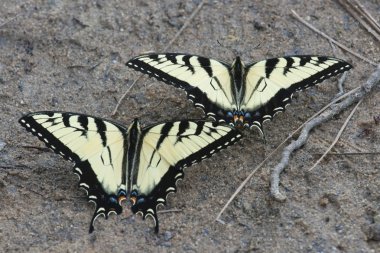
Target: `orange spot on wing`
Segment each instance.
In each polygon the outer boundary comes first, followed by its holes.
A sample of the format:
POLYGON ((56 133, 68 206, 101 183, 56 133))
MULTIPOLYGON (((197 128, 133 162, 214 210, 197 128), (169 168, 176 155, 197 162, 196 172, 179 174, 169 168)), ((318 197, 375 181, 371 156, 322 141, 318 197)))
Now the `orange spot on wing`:
POLYGON ((135 206, 135 204, 137 200, 137 198, 135 197, 131 197, 130 200, 133 206, 134 204, 135 206))
POLYGON ((119 196, 118 198, 118 202, 121 206, 121 202, 127 199, 126 198, 126 197, 122 195, 123 196, 119 196))

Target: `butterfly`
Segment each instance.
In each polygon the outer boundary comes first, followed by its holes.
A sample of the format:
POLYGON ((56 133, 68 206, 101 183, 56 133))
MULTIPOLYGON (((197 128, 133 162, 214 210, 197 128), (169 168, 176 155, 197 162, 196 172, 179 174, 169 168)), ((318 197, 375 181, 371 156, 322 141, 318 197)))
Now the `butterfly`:
POLYGON ((176 182, 184 177, 183 169, 203 160, 238 141, 242 137, 239 131, 228 126, 219 125, 215 122, 183 120, 152 125, 142 128, 136 118, 128 128, 118 123, 103 119, 82 114, 67 112, 56 112, 46 111, 31 113, 21 118, 18 122, 28 131, 35 135, 57 154, 74 163, 74 172, 79 175, 79 186, 87 191, 88 200, 94 202, 96 207, 90 225, 90 234, 94 229, 94 220, 101 215, 108 217, 110 213, 122 214, 122 201, 128 199, 132 202, 131 209, 133 213, 141 213, 144 219, 148 216, 152 216, 155 223, 155 233, 160 229, 157 216, 157 206, 161 204, 165 205, 167 193, 176 192, 176 182))
POLYGON ((291 102, 294 91, 300 91, 319 83, 328 78, 351 69, 351 64, 336 58, 324 56, 289 56, 265 60, 245 65, 238 56, 231 65, 201 56, 175 53, 165 53, 161 54, 151 53, 138 56, 128 61, 125 65, 166 83, 185 90, 188 98, 193 102, 195 106, 203 109, 206 115, 220 122, 225 122, 235 127, 242 128, 248 128, 257 127, 263 135, 263 121, 271 120, 276 113, 284 111, 286 106, 291 102))

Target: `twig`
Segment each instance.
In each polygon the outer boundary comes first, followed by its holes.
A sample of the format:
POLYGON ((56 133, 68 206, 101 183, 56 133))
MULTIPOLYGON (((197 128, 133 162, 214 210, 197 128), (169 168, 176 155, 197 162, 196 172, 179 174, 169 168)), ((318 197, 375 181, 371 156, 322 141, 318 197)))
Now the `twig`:
MULTIPOLYGON (((339 79, 337 85, 339 91, 336 95, 336 97, 337 97, 341 96, 344 92, 343 84, 347 76, 347 73, 349 72, 344 72, 342 76, 339 79)), ((336 47, 331 40, 328 40, 329 43, 333 51, 333 54, 336 58, 337 56, 337 52, 336 47)))
POLYGON ((352 94, 360 89, 360 87, 358 87, 354 89, 339 97, 335 99, 312 116, 305 122, 295 130, 281 143, 258 165, 238 187, 227 202, 222 209, 218 214, 215 220, 223 224, 225 223, 220 218, 223 213, 232 201, 247 183, 253 176, 256 172, 259 169, 264 165, 266 161, 273 157, 274 154, 290 139, 303 127, 311 120, 316 117, 333 104, 352 94))
POLYGON ((364 7, 363 5, 356 0, 353 0, 354 3, 355 1, 356 6, 354 6, 354 7, 359 10, 357 11, 360 12, 366 19, 367 17, 367 21, 371 24, 373 28, 377 30, 378 33, 380 33, 380 25, 371 15, 364 7))
POLYGON ((167 45, 164 49, 165 52, 171 45, 171 44, 175 42, 175 41, 180 35, 184 30, 190 23, 195 16, 196 16, 203 6, 205 2, 205 0, 202 0, 197 7, 186 21, 182 27, 180 29, 173 38, 167 45))
POLYGON ((340 96, 344 93, 344 89, 343 85, 347 77, 348 73, 349 72, 344 72, 340 78, 339 77, 338 82, 337 84, 339 92, 335 95, 338 97, 340 96))
POLYGON ((20 13, 18 14, 6 21, 1 24, 0 23, 0 28, 11 22, 21 15, 23 13, 20 13))
POLYGON ((167 210, 160 210, 156 212, 159 213, 163 213, 178 212, 182 212, 182 210, 180 209, 169 209, 167 210))
POLYGON ((341 143, 347 146, 357 150, 363 153, 364 152, 366 152, 366 149, 364 149, 347 141, 345 140, 340 140, 340 144, 341 143))
POLYGON ((115 108, 112 113, 111 116, 114 116, 116 114, 119 107, 121 103, 132 88, 143 75, 144 74, 140 74, 137 78, 131 85, 127 90, 122 96, 117 103, 117 106, 116 104, 115 108))
POLYGON ((330 40, 328 40, 329 43, 333 51, 333 54, 336 58, 337 56, 336 47, 332 41, 330 40))
POLYGON ((288 139, 289 137, 280 144, 257 166, 255 168, 247 177, 239 186, 235 191, 227 202, 218 214, 215 220, 223 224, 226 224, 220 218, 222 214, 236 196, 246 184, 253 176, 257 171, 259 169, 264 165, 267 160, 273 157, 273 156, 279 149, 288 139))
POLYGON ((364 11, 357 6, 361 6, 359 5, 355 5, 349 1, 339 0, 338 1, 355 19, 372 35, 379 41, 380 41, 380 29, 375 21, 374 24, 371 19, 372 17, 370 16, 368 12, 364 11), (368 25, 366 21, 370 23, 368 25))
POLYGON ((380 64, 375 71, 371 75, 364 85, 363 85, 356 92, 345 99, 341 102, 335 105, 307 123, 305 125, 298 139, 294 141, 284 149, 280 163, 273 169, 271 176, 271 194, 276 200, 283 201, 286 199, 286 196, 279 191, 280 174, 288 164, 289 158, 292 152, 304 145, 308 139, 310 130, 333 117, 355 102, 363 98, 366 94, 370 92, 373 87, 377 85, 380 80, 380 64))
POLYGON ((34 146, 28 145, 23 145, 20 147, 25 148, 32 149, 36 149, 44 152, 48 152, 51 151, 49 148, 45 147, 34 146))
POLYGON ((377 63, 374 62, 355 52, 354 52, 347 47, 333 39, 324 33, 320 31, 300 17, 294 10, 291 10, 294 17, 310 29, 327 39, 334 43, 336 45, 350 53, 355 56, 368 63, 369 63, 374 66, 377 66, 377 63))
MULTIPOLYGON (((166 51, 177 39, 180 35, 186 28, 202 8, 206 0, 202 0, 197 7, 192 13, 189 18, 188 18, 184 24, 180 29, 175 35, 171 41, 163 48, 163 51, 166 51)), ((121 103, 124 99, 125 97, 131 89, 143 75, 144 74, 140 74, 138 77, 132 84, 128 89, 122 96, 119 100, 113 111, 111 115, 114 116, 116 113, 121 103)))
MULTIPOLYGON (((330 156, 339 156, 356 155, 379 155, 380 153, 380 152, 351 152, 337 153, 333 153, 331 152, 325 155, 330 156)), ((312 155, 323 155, 320 153, 315 153, 312 155)))
POLYGON ((363 100, 364 99, 361 99, 354 108, 342 126, 333 142, 332 143, 322 156, 319 158, 309 170, 310 171, 316 167, 331 150, 335 145, 339 139, 341 135, 346 127, 349 121, 352 117, 356 110, 363 100))

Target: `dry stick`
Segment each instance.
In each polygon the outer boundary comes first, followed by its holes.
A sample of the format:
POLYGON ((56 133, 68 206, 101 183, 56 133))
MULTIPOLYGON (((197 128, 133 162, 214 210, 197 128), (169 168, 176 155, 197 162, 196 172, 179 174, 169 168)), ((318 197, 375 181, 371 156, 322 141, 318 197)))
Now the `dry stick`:
POLYGON ((274 198, 279 201, 284 201, 287 197, 279 191, 280 174, 288 164, 289 158, 293 151, 299 148, 305 144, 309 136, 310 130, 333 117, 355 102, 363 98, 366 94, 370 92, 373 87, 379 83, 380 79, 380 64, 375 71, 371 75, 364 85, 356 92, 339 103, 333 106, 328 110, 324 112, 317 117, 308 122, 303 129, 298 139, 293 141, 285 148, 280 162, 273 170, 271 176, 271 193, 274 198))
POLYGON ((361 99, 354 108, 342 126, 333 142, 332 143, 325 152, 314 164, 309 170, 309 172, 317 166, 331 150, 335 145, 339 139, 341 135, 346 127, 349 121, 352 117, 356 110, 363 100, 364 99, 361 99))
MULTIPOLYGON (((380 153, 380 152, 353 152, 337 153, 333 153, 331 152, 325 155, 330 156, 339 156, 356 155, 379 155, 380 153)), ((323 155, 320 153, 315 153, 312 155, 323 155)))
MULTIPOLYGON (((358 15, 353 6, 350 5, 352 4, 348 1, 338 0, 339 3, 355 18, 363 27, 379 41, 380 41, 380 36, 370 25, 366 23, 366 21, 362 19, 360 15, 358 15)), ((357 12, 359 10, 357 9, 356 9, 357 12)))
MULTIPOLYGON (((339 91, 336 95, 335 97, 338 97, 345 93, 344 92, 343 83, 344 83, 347 76, 347 73, 349 72, 344 72, 342 76, 341 77, 338 81, 337 86, 339 90, 339 91)), ((336 58, 337 56, 337 54, 336 47, 331 40, 328 40, 329 43, 333 51, 333 54, 336 58)))
POLYGON ((168 209, 166 210, 160 210, 156 212, 158 213, 162 213, 160 214, 165 213, 178 212, 182 212, 182 210, 180 209, 168 209))
MULTIPOLYGON (((197 7, 186 21, 182 27, 180 29, 175 35, 171 41, 164 47, 163 51, 166 51, 177 39, 184 30, 190 23, 202 8, 205 2, 205 0, 202 0, 197 7)), ((121 103, 124 99, 125 97, 132 88, 137 82, 144 74, 140 74, 138 77, 132 84, 128 89, 122 96, 119 100, 115 108, 112 113, 112 115, 113 117, 116 113, 121 103)))
POLYGON ((348 73, 349 72, 344 72, 340 78, 338 80, 338 84, 337 84, 339 91, 337 95, 339 96, 344 93, 344 89, 343 85, 347 77, 348 73))
POLYGON ((337 98, 332 101, 312 116, 305 122, 295 130, 281 143, 255 168, 239 186, 235 191, 230 198, 223 207, 221 211, 218 214, 215 220, 223 224, 225 223, 220 218, 223 213, 232 201, 247 183, 253 176, 257 171, 257 170, 261 168, 266 161, 273 157, 274 154, 290 139, 308 122, 320 114, 330 106, 335 103, 357 91, 361 87, 358 87, 337 98))
POLYGON ((360 147, 349 142, 345 140, 341 140, 340 142, 345 145, 352 148, 357 150, 361 152, 361 153, 365 153, 367 152, 366 149, 360 147))
POLYGON ((0 28, 11 22, 16 19, 16 18, 22 14, 23 13, 20 13, 16 15, 8 20, 1 24, 0 23, 0 28))
POLYGON ((337 56, 336 47, 335 46, 331 40, 328 40, 329 43, 333 51, 333 54, 336 58, 337 56))
POLYGON ((365 18, 366 18, 368 23, 379 33, 380 33, 380 26, 377 22, 371 15, 364 7, 362 4, 355 0, 352 1, 355 2, 356 5, 353 5, 354 8, 365 18))
POLYGON ((377 63, 374 62, 355 52, 354 52, 342 44, 333 39, 324 33, 320 31, 300 17, 294 10, 291 10, 294 17, 306 26, 315 32, 327 39, 330 40, 336 45, 350 53, 355 56, 368 63, 369 63, 374 66, 377 66, 377 63))
POLYGON ((287 138, 287 139, 283 141, 280 145, 277 146, 275 150, 274 150, 257 166, 239 186, 235 191, 227 202, 218 214, 215 220, 223 224, 225 224, 225 222, 220 219, 220 217, 225 210, 236 196, 246 184, 253 176, 256 172, 256 171, 262 167, 262 166, 268 159, 273 157, 273 156, 279 149, 290 137, 287 138))

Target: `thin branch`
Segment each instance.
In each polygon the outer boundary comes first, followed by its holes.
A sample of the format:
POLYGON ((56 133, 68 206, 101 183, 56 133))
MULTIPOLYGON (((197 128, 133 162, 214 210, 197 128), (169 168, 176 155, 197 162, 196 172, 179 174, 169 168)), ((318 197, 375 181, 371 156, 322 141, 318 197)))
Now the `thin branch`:
POLYGON ((357 109, 359 105, 360 105, 363 100, 364 99, 361 99, 354 108, 342 126, 333 142, 332 143, 322 156, 319 158, 309 170, 310 171, 316 167, 324 158, 331 150, 335 145, 339 139, 341 135, 346 127, 348 123, 357 109))
POLYGON ((362 5, 356 5, 346 0, 338 0, 338 1, 355 19, 372 35, 379 41, 380 41, 380 28, 376 22, 377 21, 373 22, 374 20, 369 14, 368 12, 363 9, 357 7, 362 5))
POLYGON ((288 164, 290 156, 292 152, 298 149, 305 144, 309 136, 309 133, 313 128, 330 119, 345 109, 349 106, 363 98, 367 94, 371 91, 371 89, 379 83, 380 79, 380 64, 375 71, 371 75, 364 85, 363 85, 353 94, 349 96, 345 99, 319 115, 319 116, 306 123, 298 139, 293 141, 284 149, 280 163, 273 169, 271 176, 271 193, 274 198, 279 201, 284 201, 287 197, 279 191, 280 174, 288 164))
POLYGON ((160 210, 156 212, 159 213, 163 213, 178 212, 182 212, 182 210, 180 209, 169 209, 167 210, 160 210))
POLYGON ((140 74, 137 78, 131 85, 127 90, 122 96, 117 103, 117 104, 111 115, 114 116, 116 114, 119 107, 121 103, 124 99, 125 97, 129 92, 135 84, 143 75, 144 74, 140 74))
POLYGON ((166 51, 177 39, 184 30, 190 23, 198 13, 201 9, 203 6, 205 2, 205 0, 202 0, 197 7, 186 21, 184 24, 176 34, 173 38, 167 45, 163 50, 164 51, 166 51))
POLYGON ((6 21, 1 24, 0 23, 0 28, 11 22, 21 15, 23 13, 20 13, 18 14, 6 21))
POLYGON ((280 144, 257 166, 239 186, 235 191, 227 202, 218 214, 215 220, 223 224, 224 224, 224 220, 223 222, 220 218, 223 213, 232 201, 241 190, 253 176, 257 171, 259 169, 264 165, 266 161, 273 157, 273 156, 279 149, 289 138, 289 137, 280 144))
MULTIPOLYGON (((380 150, 379 152, 350 152, 338 153, 334 153, 331 152, 325 155, 329 156, 342 156, 359 155, 378 155, 380 154, 380 150)), ((320 153, 319 153, 315 153, 312 155, 324 155, 320 153)))
POLYGON ((347 77, 348 73, 349 72, 344 72, 340 78, 338 80, 338 84, 337 84, 339 91, 337 95, 338 96, 342 95, 344 93, 344 89, 343 85, 347 77))
POLYGON ((363 15, 372 26, 375 29, 380 33, 380 25, 371 15, 364 7, 363 5, 356 0, 353 0, 354 3, 355 1, 356 7, 354 4, 354 6, 358 11, 359 12, 363 15))
POLYGON ((27 145, 23 145, 20 147, 30 149, 36 149, 44 152, 48 152, 52 150, 48 149, 50 148, 37 146, 27 145))
POLYGON ((290 139, 300 130, 305 126, 305 124, 311 120, 316 117, 333 104, 352 94, 360 89, 360 87, 358 87, 354 89, 339 97, 335 99, 316 113, 312 116, 305 122, 295 130, 281 143, 255 168, 239 186, 235 191, 219 213, 218 214, 215 220, 223 224, 225 223, 220 218, 223 213, 237 195, 258 170, 259 169, 271 158, 272 158, 275 153, 290 139))
POLYGON ((327 39, 334 43, 336 45, 355 56, 368 63, 369 63, 374 66, 377 66, 377 63, 374 62, 355 52, 354 52, 347 47, 333 39, 324 33, 320 31, 300 17, 294 10, 290 10, 292 11, 293 18, 294 17, 310 29, 327 39))
MULTIPOLYGON (((192 13, 189 18, 188 18, 184 24, 180 29, 175 35, 171 41, 163 48, 163 51, 165 51, 176 41, 183 31, 187 28, 190 23, 199 12, 205 3, 206 0, 202 0, 197 7, 192 13)), ((144 74, 140 74, 138 77, 132 84, 128 89, 122 96, 119 100, 113 111, 111 115, 113 116, 116 114, 119 107, 121 103, 132 88, 143 75, 144 74)))
POLYGON ((328 40, 329 43, 333 51, 333 54, 336 58, 337 56, 336 47, 332 41, 330 40, 328 40))

